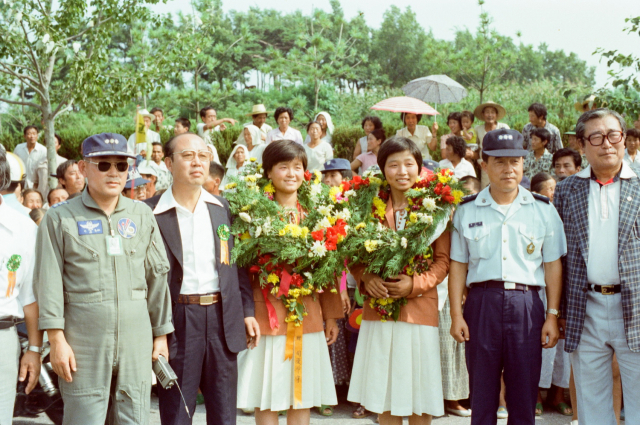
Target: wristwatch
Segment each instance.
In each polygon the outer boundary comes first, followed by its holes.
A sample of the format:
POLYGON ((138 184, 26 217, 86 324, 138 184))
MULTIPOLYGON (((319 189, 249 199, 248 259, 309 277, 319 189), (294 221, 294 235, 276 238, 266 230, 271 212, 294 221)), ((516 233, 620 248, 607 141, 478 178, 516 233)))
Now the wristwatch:
POLYGON ((28 349, 28 351, 37 352, 35 353, 42 354, 42 352, 43 348, 39 346, 29 346, 28 349))
POLYGON ((556 309, 547 309, 546 312, 547 314, 551 314, 556 316, 558 319, 560 316, 560 314, 558 310, 556 309))

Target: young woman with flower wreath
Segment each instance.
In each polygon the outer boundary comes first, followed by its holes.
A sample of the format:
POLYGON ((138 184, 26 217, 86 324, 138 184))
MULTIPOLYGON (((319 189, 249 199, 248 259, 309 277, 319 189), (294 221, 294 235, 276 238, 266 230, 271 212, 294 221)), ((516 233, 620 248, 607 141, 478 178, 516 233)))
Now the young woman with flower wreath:
MULTIPOLYGON (((447 276, 449 264, 450 233, 441 226, 440 234, 432 245, 433 254, 426 272, 409 276, 405 274, 389 277, 386 282, 376 274, 365 273, 365 265, 355 265, 351 270, 363 294, 376 298, 406 299, 406 304, 401 306, 397 321, 383 319, 366 301, 354 362, 348 400, 360 403, 368 410, 379 414, 379 424, 402 424, 402 416, 409 416, 409 424, 430 424, 432 415, 443 415, 441 373, 439 346, 437 285, 447 276)), ((414 186, 422 170, 422 155, 415 143, 407 138, 395 136, 385 141, 378 153, 378 164, 390 188, 389 196, 386 202, 383 225, 396 231, 404 229, 409 205, 405 192, 414 186)))
MULTIPOLYGON (((261 335, 260 343, 254 349, 242 351, 238 358, 238 408, 255 410, 256 425, 278 424, 278 411, 288 410, 287 424, 310 424, 310 408, 325 405, 337 405, 337 399, 328 348, 338 337, 336 319, 344 317, 340 294, 327 288, 321 293, 307 295, 302 298, 306 312, 303 323, 302 350, 301 359, 285 360, 285 352, 288 338, 287 333, 289 322, 285 320, 290 313, 282 302, 271 293, 264 291, 255 273, 251 273, 255 307, 255 316, 260 327, 261 335), (294 367, 298 360, 302 361, 302 388, 301 399, 296 402, 294 391, 295 378, 294 367), (278 327, 271 327, 269 310, 277 314, 278 327), (326 322, 326 332, 322 326, 326 322)), ((285 209, 279 218, 294 224, 300 224, 308 212, 301 206, 298 196, 298 190, 304 181, 307 167, 307 158, 303 147, 294 141, 280 140, 268 144, 263 155, 263 170, 274 189, 273 200, 285 209)), ((283 268, 292 274, 292 265, 277 264, 283 268)))

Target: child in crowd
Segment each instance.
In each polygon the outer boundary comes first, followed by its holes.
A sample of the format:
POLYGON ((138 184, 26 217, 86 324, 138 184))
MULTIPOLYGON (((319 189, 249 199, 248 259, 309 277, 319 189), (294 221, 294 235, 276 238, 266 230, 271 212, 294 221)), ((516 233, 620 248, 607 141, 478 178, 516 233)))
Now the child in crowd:
POLYGON ((476 175, 475 169, 471 163, 465 159, 466 149, 467 146, 463 138, 459 136, 453 136, 446 139, 446 147, 443 154, 444 159, 439 164, 440 168, 447 168, 454 172, 455 176, 459 179, 466 176, 471 176, 475 177, 476 175))
POLYGON ((225 175, 225 171, 223 167, 219 164, 211 161, 209 167, 209 175, 203 186, 204 189, 211 194, 220 196, 221 193, 220 190, 221 183, 225 175))
POLYGON ((365 133, 365 136, 359 139, 355 146, 353 156, 353 161, 360 155, 368 150, 367 138, 370 133, 375 129, 382 129, 383 127, 381 120, 375 116, 366 116, 363 120, 361 125, 365 133))
POLYGON ((477 133, 473 126, 475 118, 473 112, 466 110, 461 113, 461 119, 460 117, 462 128, 462 136, 465 140, 467 144, 472 145, 477 145, 477 133))
MULTIPOLYGON (((251 275, 256 318, 259 324, 261 338, 258 345, 238 354, 238 390, 237 407, 243 409, 254 409, 256 424, 278 424, 278 411, 287 410, 287 420, 289 424, 310 424, 310 407, 337 405, 336 391, 332 376, 328 346, 334 343, 338 335, 336 320, 344 316, 340 295, 327 290, 321 293, 304 296, 302 300, 306 308, 307 315, 304 319, 302 350, 302 403, 297 407, 294 398, 294 361, 284 359, 287 340, 287 311, 283 303, 273 295, 263 291, 255 275, 251 275), (279 326, 271 329, 268 308, 268 302, 275 311, 279 326), (323 320, 326 328, 323 333, 323 320)), ((286 218, 293 224, 301 224, 306 214, 298 202, 298 190, 302 184, 307 166, 307 158, 302 145, 290 140, 276 140, 267 145, 263 155, 263 170, 275 189, 274 200, 286 210, 286 218)))
MULTIPOLYGON (((450 137, 457 136, 461 136, 462 134, 461 113, 457 112, 453 112, 448 115, 447 122, 450 132, 444 135, 440 138, 440 142, 441 156, 443 160, 448 159, 448 153, 446 149, 446 142, 450 137)), ((463 159, 466 155, 466 144, 465 146, 465 154, 461 156, 463 159)), ((434 137, 438 137, 435 134, 434 137)))
POLYGON ((626 134, 625 147, 626 147, 624 159, 629 165, 633 164, 640 167, 640 155, 638 155, 638 149, 640 145, 640 129, 635 128, 627 129, 626 134))
POLYGON ((541 172, 547 173, 551 173, 553 156, 546 148, 551 138, 551 133, 544 128, 534 128, 531 132, 531 150, 525 158, 523 167, 524 175, 531 179, 537 174, 541 172))
POLYGON ((30 188, 23 191, 22 197, 23 201, 22 200, 23 205, 31 210, 42 208, 44 201, 41 193, 35 189, 30 188))
POLYGON ((367 152, 358 156, 351 164, 351 170, 356 171, 360 169, 362 174, 371 166, 377 165, 377 154, 386 137, 383 129, 374 129, 367 137, 367 152))

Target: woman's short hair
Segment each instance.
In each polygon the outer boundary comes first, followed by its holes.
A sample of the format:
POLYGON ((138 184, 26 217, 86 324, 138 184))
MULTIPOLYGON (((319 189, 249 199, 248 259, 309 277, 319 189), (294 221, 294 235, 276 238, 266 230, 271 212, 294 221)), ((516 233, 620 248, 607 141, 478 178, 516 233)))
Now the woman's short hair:
MULTIPOLYGON (((405 112, 401 113, 401 119, 404 125, 405 124, 406 126, 405 120, 407 113, 403 113, 405 112)), ((420 122, 423 115, 421 114, 414 114, 412 115, 416 115, 418 124, 420 122)))
POLYGON ((307 124, 306 128, 307 134, 309 131, 311 126, 314 124, 318 125, 322 131, 322 126, 316 121, 312 121, 307 124))
POLYGON ((32 209, 29 213, 30 218, 36 223, 43 218, 46 212, 46 210, 42 208, 35 208, 37 209, 32 209))
POLYGON ((381 140, 384 142, 385 138, 386 140, 386 135, 384 129, 380 128, 376 129, 374 129, 370 134, 374 136, 377 140, 381 140))
POLYGON ((533 176, 531 180, 530 187, 531 192, 539 193, 542 188, 542 185, 546 182, 550 180, 556 180, 551 174, 544 172, 540 172, 533 176))
POLYGON ((399 152, 409 151, 416 161, 418 166, 419 172, 422 170, 422 153, 415 143, 411 140, 405 137, 397 136, 393 136, 383 142, 378 151, 377 158, 378 165, 384 176, 384 169, 389 156, 399 152))
POLYGON ((262 156, 262 166, 265 172, 269 172, 277 164, 283 162, 289 162, 298 159, 302 161, 304 169, 306 172, 308 160, 303 146, 291 140, 277 140, 279 141, 274 141, 267 145, 262 156))
POLYGON ((459 112, 453 112, 449 114, 447 118, 447 124, 452 120, 454 120, 458 122, 460 128, 462 129, 461 118, 462 120, 462 114, 459 112))
POLYGON ((292 108, 287 107, 279 107, 275 110, 274 114, 274 117, 277 122, 279 116, 284 113, 288 113, 289 117, 290 120, 293 121, 294 117, 292 108))
POLYGON ((369 121, 373 124, 375 129, 378 129, 383 127, 382 121, 381 121, 379 117, 375 116, 366 116, 362 121, 361 125, 363 129, 366 122, 369 121))
POLYGON ((32 193, 36 193, 39 197, 42 203, 44 203, 44 199, 42 194, 37 190, 33 188, 27 188, 29 189, 25 189, 22 193, 23 198, 32 193))
POLYGON ((459 156, 462 159, 464 159, 466 155, 467 144, 463 138, 459 136, 451 136, 446 139, 446 145, 451 146, 454 154, 459 156))

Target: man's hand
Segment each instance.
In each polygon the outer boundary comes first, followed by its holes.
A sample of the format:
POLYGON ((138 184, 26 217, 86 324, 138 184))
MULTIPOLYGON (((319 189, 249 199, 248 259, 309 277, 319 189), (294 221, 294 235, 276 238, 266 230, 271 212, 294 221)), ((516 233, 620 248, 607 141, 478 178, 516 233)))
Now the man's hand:
POLYGON ((162 335, 154 338, 153 345, 152 357, 152 361, 157 361, 159 356, 160 355, 164 356, 168 362, 169 360, 169 352, 167 340, 167 335, 162 335))
POLYGON ((55 373, 69 383, 73 381, 71 372, 77 372, 75 356, 73 351, 69 344, 67 343, 62 330, 58 329, 54 330, 50 329, 48 332, 51 348, 50 353, 50 358, 52 367, 55 373))
POLYGON ((246 331, 247 344, 247 348, 250 349, 257 347, 261 336, 260 331, 259 325, 255 317, 247 317, 244 319, 246 331))
POLYGON ((470 337, 469 333, 469 329, 464 318, 460 315, 461 316, 452 316, 452 323, 450 333, 453 338, 460 343, 468 341, 470 337))
POLYGON ((558 324, 557 317, 549 313, 545 322, 542 329, 541 341, 543 348, 549 349, 554 347, 557 343, 559 336, 558 324))
POLYGON ((344 313, 346 314, 350 313, 351 305, 347 290, 345 290, 340 293, 344 313))
POLYGON ((366 273, 362 278, 365 288, 366 292, 371 296, 377 298, 385 298, 389 297, 388 291, 384 284, 384 281, 378 276, 374 274, 370 273, 366 273))
POLYGON ((391 298, 397 299, 401 298, 406 297, 412 293, 413 287, 413 278, 409 276, 401 274, 402 275, 392 276, 388 278, 391 279, 398 280, 395 282, 391 282, 385 281, 384 284, 391 298))
POLYGON ((30 393, 38 382, 38 378, 41 370, 41 358, 40 354, 32 351, 27 351, 23 356, 20 362, 19 381, 23 382, 28 374, 28 382, 25 391, 26 395, 30 393))
POLYGON ((339 334, 339 329, 335 319, 327 319, 325 322, 325 335, 328 346, 332 345, 336 341, 339 334))

